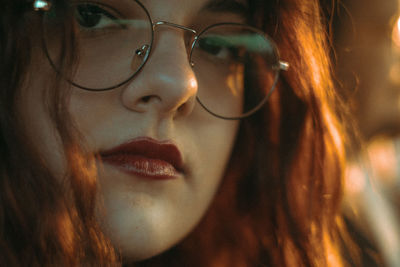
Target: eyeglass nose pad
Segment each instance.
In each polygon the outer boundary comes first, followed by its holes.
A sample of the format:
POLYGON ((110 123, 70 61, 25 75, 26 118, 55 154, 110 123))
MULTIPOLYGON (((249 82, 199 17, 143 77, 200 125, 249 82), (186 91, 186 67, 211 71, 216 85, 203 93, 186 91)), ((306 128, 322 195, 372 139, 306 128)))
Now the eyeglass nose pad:
POLYGON ((141 57, 145 57, 143 56, 148 52, 149 46, 150 45, 145 44, 147 45, 144 45, 140 48, 135 51, 135 54, 141 57))
POLYGON ((131 67, 133 70, 137 70, 143 63, 147 58, 148 57, 150 45, 146 44, 144 45, 135 51, 134 56, 131 63, 131 67))

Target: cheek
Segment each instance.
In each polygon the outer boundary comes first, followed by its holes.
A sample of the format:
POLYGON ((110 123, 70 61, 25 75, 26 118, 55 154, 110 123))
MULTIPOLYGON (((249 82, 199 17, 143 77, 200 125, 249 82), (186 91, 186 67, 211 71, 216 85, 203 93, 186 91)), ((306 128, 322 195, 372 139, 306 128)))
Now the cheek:
MULTIPOLYGON (((199 166, 200 171, 210 171, 214 170, 219 173, 223 170, 226 163, 230 157, 239 124, 237 121, 226 121, 219 119, 212 119, 206 126, 199 128, 194 127, 193 135, 197 143, 200 159, 205 162, 203 166, 199 166)), ((206 115, 210 116, 212 115, 208 114, 206 115)))
POLYGON ((193 191, 191 196, 200 200, 201 205, 207 206, 213 198, 224 175, 226 167, 231 155, 239 125, 239 121, 228 121, 219 119, 212 116, 204 111, 202 111, 205 115, 206 120, 192 120, 190 125, 186 125, 189 129, 187 134, 191 139, 193 143, 193 147, 191 155, 193 158, 193 172, 197 179, 190 180, 193 191))
POLYGON ((211 70, 204 71, 194 68, 198 82, 198 98, 203 105, 212 112, 225 117, 239 117, 243 110, 243 68, 240 66, 230 66, 230 70, 221 71, 216 68, 211 70))

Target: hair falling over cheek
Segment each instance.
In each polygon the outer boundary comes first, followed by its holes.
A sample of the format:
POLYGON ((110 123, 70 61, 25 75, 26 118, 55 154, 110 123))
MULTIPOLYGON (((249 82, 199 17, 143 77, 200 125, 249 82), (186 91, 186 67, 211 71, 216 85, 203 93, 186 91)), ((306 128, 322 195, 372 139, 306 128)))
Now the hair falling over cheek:
MULTIPOLYGON (((87 265, 104 266, 115 265, 119 260, 109 242, 103 235, 95 219, 96 173, 93 156, 88 156, 81 148, 79 140, 68 113, 68 105, 69 91, 65 81, 57 74, 48 81, 43 104, 51 118, 64 151, 68 173, 63 177, 57 177, 51 172, 34 144, 25 135, 27 131, 21 124, 17 110, 17 100, 26 88, 23 81, 29 80, 26 67, 30 64, 29 59, 38 45, 31 44, 39 42, 40 23, 35 23, 29 27, 22 28, 17 25, 11 25, 1 33, 8 37, 6 46, 17 49, 2 55, 1 74, 2 101, 6 101, 7 105, 1 105, 1 109, 5 108, 4 113, 5 118, 1 118, 1 142, 5 144, 0 151, 2 157, 0 188, 0 225, 2 230, 0 234, 0 246, 3 252, 0 258, 0 266, 68 266, 87 265), (3 76, 8 61, 13 73, 3 76), (28 40, 17 38, 18 34, 22 36, 32 36, 28 40)), ((68 26, 63 34, 65 41, 62 51, 60 65, 71 71, 74 60, 72 51, 74 47, 74 37, 68 34, 68 26)), ((12 10, 5 13, 13 14, 12 10)))
MULTIPOLYGON (((91 264, 95 262, 101 266, 117 265, 120 260, 108 238, 105 237, 100 227, 96 218, 96 211, 101 211, 101 207, 96 207, 98 196, 97 170, 95 162, 95 155, 85 151, 85 138, 81 136, 69 114, 68 106, 72 87, 64 80, 60 77, 56 77, 53 83, 47 88, 48 107, 48 114, 52 114, 52 121, 60 137, 65 157, 67 174, 65 172, 64 181, 62 184, 68 207, 68 216, 63 216, 70 219, 61 222, 70 227, 65 228, 65 241, 68 246, 70 252, 65 254, 69 256, 75 261, 70 265, 91 264), (52 90, 52 88, 64 88, 61 90, 52 90), (84 244, 81 240, 85 240, 84 244)), ((64 47, 66 55, 70 55, 61 61, 64 68, 72 73, 75 70, 66 66, 74 66, 77 59, 69 50, 75 47, 73 32, 70 37, 71 43, 64 47)))

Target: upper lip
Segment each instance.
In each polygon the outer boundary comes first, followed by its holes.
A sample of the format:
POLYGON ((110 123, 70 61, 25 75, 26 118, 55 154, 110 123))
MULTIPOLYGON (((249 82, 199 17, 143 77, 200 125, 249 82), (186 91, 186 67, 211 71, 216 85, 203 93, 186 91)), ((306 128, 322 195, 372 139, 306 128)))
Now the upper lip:
POLYGON ((160 141, 147 137, 139 137, 119 145, 115 147, 108 150, 102 151, 100 154, 102 158, 107 158, 105 157, 121 154, 139 155, 151 159, 157 159, 162 160, 171 164, 178 171, 183 172, 183 162, 182 157, 180 151, 176 145, 169 141, 160 141))

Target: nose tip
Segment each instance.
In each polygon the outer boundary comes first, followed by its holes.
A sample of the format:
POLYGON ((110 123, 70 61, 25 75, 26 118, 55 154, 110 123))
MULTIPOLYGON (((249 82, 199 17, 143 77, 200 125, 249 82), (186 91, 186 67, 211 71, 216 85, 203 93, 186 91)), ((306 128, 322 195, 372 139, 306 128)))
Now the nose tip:
POLYGON ((144 90, 140 96, 130 96, 125 95, 124 100, 125 106, 140 112, 145 112, 153 109, 165 115, 173 114, 175 116, 179 115, 181 116, 185 116, 191 113, 195 103, 195 97, 197 90, 197 80, 193 78, 188 79, 187 85, 177 84, 177 80, 172 80, 167 76, 159 77, 155 79, 159 81, 153 80, 153 84, 157 82, 164 85, 158 87, 158 85, 146 88, 149 90, 144 90), (156 92, 157 88, 164 88, 165 92, 156 92), (128 99, 132 97, 136 99, 131 103, 128 99))
MULTIPOLYGON (((187 89, 188 90, 186 100, 184 98, 183 100, 177 107, 177 111, 181 116, 185 116, 189 115, 192 111, 194 107, 195 103, 195 97, 197 93, 197 90, 198 86, 196 78, 193 77, 189 79, 188 84, 189 85, 187 89)), ((170 109, 174 111, 174 108, 170 109)))

